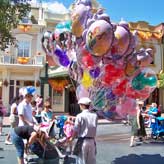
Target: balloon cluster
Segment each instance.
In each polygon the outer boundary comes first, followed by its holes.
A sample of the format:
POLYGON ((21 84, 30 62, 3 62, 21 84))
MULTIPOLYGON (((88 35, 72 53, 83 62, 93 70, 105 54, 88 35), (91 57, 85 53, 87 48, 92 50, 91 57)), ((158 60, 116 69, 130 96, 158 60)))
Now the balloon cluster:
POLYGON ((42 44, 43 48, 47 54, 53 56, 53 58, 58 64, 60 66, 68 67, 70 76, 72 78, 77 82, 76 94, 78 99, 85 96, 89 96, 93 102, 93 108, 95 109, 107 117, 113 117, 116 115, 124 116, 129 113, 133 113, 135 106, 135 99, 140 99, 144 100, 148 98, 151 92, 156 88, 157 82, 156 73, 146 67, 153 61, 153 54, 152 49, 148 48, 148 49, 141 48, 140 50, 136 50, 137 44, 137 31, 131 32, 128 23, 124 21, 122 21, 116 24, 110 21, 110 17, 105 13, 103 9, 94 9, 90 0, 77 0, 72 6, 71 17, 71 21, 68 21, 57 24, 53 32, 45 32, 42 39, 42 44))

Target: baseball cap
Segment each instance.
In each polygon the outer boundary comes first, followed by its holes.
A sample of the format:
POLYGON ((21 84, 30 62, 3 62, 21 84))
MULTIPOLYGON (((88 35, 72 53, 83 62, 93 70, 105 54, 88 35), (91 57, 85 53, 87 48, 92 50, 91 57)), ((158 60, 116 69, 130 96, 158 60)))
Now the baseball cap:
POLYGON ((84 98, 80 98, 78 102, 78 104, 90 105, 91 101, 88 97, 82 97, 84 98))
POLYGON ((27 95, 32 95, 32 97, 35 93, 36 92, 36 88, 33 86, 28 86, 26 87, 20 88, 19 93, 19 94, 24 96, 25 97, 27 95))

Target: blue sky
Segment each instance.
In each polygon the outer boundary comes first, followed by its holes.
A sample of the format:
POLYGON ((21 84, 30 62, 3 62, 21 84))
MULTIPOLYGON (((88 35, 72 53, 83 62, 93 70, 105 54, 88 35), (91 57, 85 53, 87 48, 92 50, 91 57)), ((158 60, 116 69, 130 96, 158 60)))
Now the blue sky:
MULTIPOLYGON (((121 18, 128 22, 130 21, 134 22, 139 21, 146 21, 151 25, 157 25, 163 22, 164 22, 164 11, 163 13, 164 7, 164 0, 97 0, 102 6, 102 7, 106 9, 105 11, 110 17, 112 22, 118 22, 122 19, 121 18)), ((59 4, 67 9, 74 1, 75 0, 41 0, 44 2, 58 3, 59 4)), ((53 10, 59 10, 59 7, 54 7, 53 10)))

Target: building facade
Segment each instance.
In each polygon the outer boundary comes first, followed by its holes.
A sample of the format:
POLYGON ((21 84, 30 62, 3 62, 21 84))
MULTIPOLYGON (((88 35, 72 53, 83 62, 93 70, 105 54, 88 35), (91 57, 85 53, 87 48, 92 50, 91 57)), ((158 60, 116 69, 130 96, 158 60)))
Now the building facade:
MULTIPOLYGON (((49 12, 47 9, 43 8, 41 3, 36 4, 32 4, 32 9, 30 15, 21 22, 17 29, 14 29, 12 32, 18 42, 18 46, 16 47, 10 46, 5 52, 1 52, 0 59, 0 96, 2 99, 5 106, 9 108, 9 104, 13 97, 19 94, 19 88, 30 85, 34 85, 37 89, 37 93, 41 95, 45 98, 49 97, 52 103, 52 109, 57 112, 68 112, 69 108, 69 104, 76 102, 75 91, 75 87, 69 87, 74 85, 74 82, 70 78, 67 69, 62 67, 55 66, 51 64, 52 60, 47 57, 41 46, 41 39, 45 31, 53 31, 56 24, 62 21, 70 20, 70 14, 57 14, 49 12)), ((164 29, 162 24, 156 26, 152 26, 145 22, 130 22, 129 25, 132 31, 134 30, 138 30, 139 40, 138 48, 142 47, 146 48, 151 47, 154 51, 154 60, 150 67, 158 74, 160 70, 164 70, 164 42, 163 37, 164 29)), ((164 89, 160 88, 155 90, 147 101, 148 104, 154 101, 160 104, 164 107, 164 89)), ((94 0, 93 2, 96 8, 99 4, 94 0)))

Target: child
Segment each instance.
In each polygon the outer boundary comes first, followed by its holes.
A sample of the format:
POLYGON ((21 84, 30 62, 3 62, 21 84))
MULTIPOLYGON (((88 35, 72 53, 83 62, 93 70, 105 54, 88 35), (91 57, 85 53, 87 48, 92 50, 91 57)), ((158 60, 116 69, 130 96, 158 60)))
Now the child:
POLYGON ((65 136, 61 139, 59 139, 59 144, 65 144, 66 146, 69 150, 69 152, 72 152, 72 145, 71 138, 73 134, 74 130, 74 122, 75 120, 71 117, 67 119, 64 124, 63 129, 65 136))
POLYGON ((44 108, 42 112, 41 111, 41 115, 42 123, 48 124, 53 121, 55 120, 55 116, 53 112, 52 113, 51 104, 47 99, 44 103, 44 108))
POLYGON ((67 116, 63 115, 59 116, 57 118, 56 125, 58 129, 59 127, 59 138, 62 138, 64 136, 64 132, 63 129, 66 119, 67 121, 67 116))

